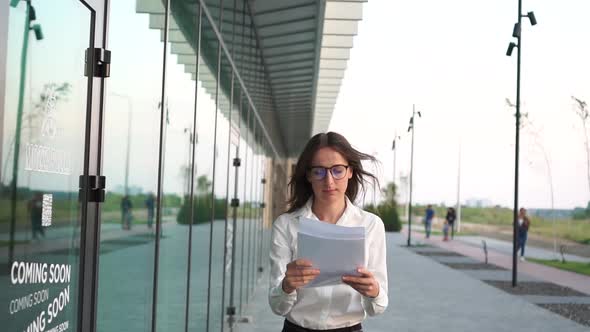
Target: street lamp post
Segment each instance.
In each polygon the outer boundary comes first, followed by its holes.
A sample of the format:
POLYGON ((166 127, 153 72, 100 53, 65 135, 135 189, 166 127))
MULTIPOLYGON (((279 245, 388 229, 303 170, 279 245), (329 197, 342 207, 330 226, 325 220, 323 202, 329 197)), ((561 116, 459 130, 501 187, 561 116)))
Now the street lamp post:
MULTIPOLYGON (((457 226, 456 231, 459 232, 461 231, 461 201, 460 197, 461 181, 461 143, 459 143, 458 160, 457 181, 457 193, 456 214, 456 220, 454 224, 458 225, 457 226)), ((454 233, 455 229, 454 226, 452 230, 453 233, 452 238, 454 237, 454 233)))
POLYGON ((396 145, 397 141, 401 139, 401 137, 397 135, 397 131, 394 135, 393 144, 392 142, 393 160, 393 182, 395 185, 396 181, 396 145))
MULTIPOLYGON (((376 196, 377 190, 379 189, 377 185, 377 181, 373 180, 372 200, 372 204, 375 208, 377 207, 376 196)), ((378 153, 377 151, 373 151, 372 155, 375 159, 377 157, 378 153)))
POLYGON ((412 198, 413 176, 413 169, 414 147, 414 143, 415 121, 415 116, 417 113, 420 118, 422 113, 415 111, 415 105, 413 105, 413 109, 412 116, 409 123, 408 132, 411 130, 412 131, 411 154, 410 174, 409 183, 409 200, 408 223, 408 231, 407 246, 410 247, 411 245, 411 232, 412 210, 412 198))
MULTIPOLYGON (((23 42, 21 56, 19 92, 19 96, 17 110, 15 135, 11 189, 10 237, 9 250, 9 262, 12 263, 14 259, 14 242, 16 223, 16 205, 18 196, 17 193, 18 187, 17 183, 18 175, 18 168, 20 152, 20 143, 24 101, 24 95, 29 36, 30 31, 33 30, 37 41, 43 40, 43 35, 41 27, 38 23, 31 26, 31 22, 36 20, 36 13, 34 8, 31 3, 31 0, 22 0, 26 3, 23 42)), ((14 8, 18 6, 20 0, 12 0, 9 5, 14 8)))
POLYGON ((514 26, 512 36, 518 39, 516 43, 510 41, 506 55, 511 56, 514 48, 517 47, 517 74, 516 91, 515 136, 515 172, 514 195, 513 226, 513 241, 512 274, 512 286, 516 288, 517 282, 517 275, 518 223, 518 203, 519 169, 519 152, 520 130, 520 119, 521 115, 520 110, 520 81, 521 61, 522 39, 522 17, 528 17, 530 22, 533 26, 537 24, 535 16, 533 12, 529 12, 525 15, 522 14, 522 0, 518 0, 518 21, 514 26))
POLYGON ((187 132, 189 137, 188 152, 187 157, 188 155, 187 167, 185 177, 186 175, 186 193, 185 197, 187 197, 187 200, 190 194, 190 190, 191 186, 190 182, 191 176, 191 163, 193 158, 192 157, 192 146, 194 142, 194 136, 191 128, 187 127, 185 127, 183 131, 186 135, 187 132))
POLYGON ((401 137, 397 135, 397 130, 394 135, 394 138, 392 143, 393 159, 393 181, 392 179, 393 185, 393 189, 392 202, 392 206, 395 210, 396 209, 395 200, 396 196, 395 193, 397 192, 396 175, 396 144, 397 140, 401 139, 401 137))

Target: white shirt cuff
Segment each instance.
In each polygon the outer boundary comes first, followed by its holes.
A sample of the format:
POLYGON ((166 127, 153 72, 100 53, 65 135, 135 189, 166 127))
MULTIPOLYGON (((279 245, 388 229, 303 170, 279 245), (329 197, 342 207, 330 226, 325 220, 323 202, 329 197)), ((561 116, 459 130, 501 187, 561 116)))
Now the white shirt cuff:
MULTIPOLYGON (((378 296, 374 298, 363 296, 363 301, 365 305, 365 308, 370 307, 374 309, 376 309, 374 306, 376 305, 380 307, 385 308, 388 306, 388 298, 386 293, 384 289, 380 286, 379 292, 378 296)), ((377 312, 380 310, 374 310, 377 312)))

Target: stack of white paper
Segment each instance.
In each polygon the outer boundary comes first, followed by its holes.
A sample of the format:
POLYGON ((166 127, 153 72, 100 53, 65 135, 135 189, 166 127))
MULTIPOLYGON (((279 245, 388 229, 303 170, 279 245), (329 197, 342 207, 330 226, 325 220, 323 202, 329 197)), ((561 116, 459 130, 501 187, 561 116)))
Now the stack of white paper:
POLYGON ((357 269, 364 266, 365 258, 365 227, 348 227, 340 226, 306 218, 301 218, 298 234, 298 258, 303 258, 309 260, 313 263, 313 267, 320 269, 320 274, 311 282, 305 287, 315 287, 340 284, 342 275, 358 275, 357 269))

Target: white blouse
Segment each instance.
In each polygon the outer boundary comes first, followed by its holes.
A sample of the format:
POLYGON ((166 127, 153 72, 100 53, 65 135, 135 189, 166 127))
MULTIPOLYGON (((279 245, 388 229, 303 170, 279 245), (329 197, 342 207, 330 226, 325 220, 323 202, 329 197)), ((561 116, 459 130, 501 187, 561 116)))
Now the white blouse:
POLYGON ((388 285, 386 261, 386 246, 384 225, 380 218, 353 205, 347 198, 345 211, 336 224, 341 226, 354 227, 364 226, 366 231, 365 267, 373 274, 380 286, 379 295, 375 298, 365 297, 348 285, 343 283, 339 285, 307 288, 301 288, 289 294, 285 293, 282 288, 282 283, 286 270, 287 264, 297 258, 297 233, 299 226, 299 216, 319 220, 313 213, 311 209, 312 199, 308 201, 306 205, 295 212, 279 216, 273 225, 270 258, 271 269, 270 276, 269 305, 274 313, 284 316, 291 322, 305 328, 323 330, 352 326, 363 321, 366 315, 373 316, 384 312, 388 304, 388 285))

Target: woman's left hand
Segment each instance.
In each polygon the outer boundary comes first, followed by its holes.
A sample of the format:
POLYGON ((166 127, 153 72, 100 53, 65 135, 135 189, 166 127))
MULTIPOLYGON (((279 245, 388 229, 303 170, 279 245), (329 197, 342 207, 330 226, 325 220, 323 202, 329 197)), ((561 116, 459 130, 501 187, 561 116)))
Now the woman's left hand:
POLYGON ((376 280, 371 272, 364 268, 360 268, 356 271, 361 275, 359 276, 346 275, 342 277, 343 282, 349 285, 361 294, 367 297, 375 298, 379 295, 379 291, 380 287, 378 281, 376 280))

